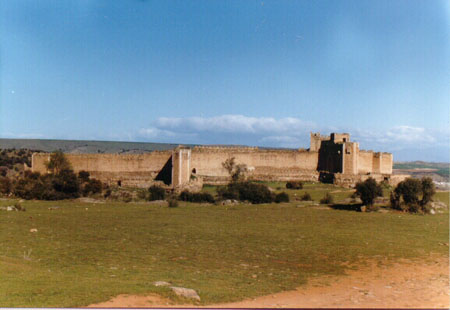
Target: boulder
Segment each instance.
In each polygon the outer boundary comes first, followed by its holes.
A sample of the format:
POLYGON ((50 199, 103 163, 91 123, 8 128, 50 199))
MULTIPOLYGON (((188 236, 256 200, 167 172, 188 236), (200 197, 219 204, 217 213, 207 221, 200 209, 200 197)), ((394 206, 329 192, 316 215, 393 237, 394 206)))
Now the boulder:
POLYGON ((157 281, 153 283, 153 285, 158 286, 170 286, 170 283, 165 281, 157 281))
POLYGON ((194 299, 200 301, 200 297, 195 290, 187 288, 171 286, 170 288, 171 288, 176 295, 181 296, 187 298, 194 299))

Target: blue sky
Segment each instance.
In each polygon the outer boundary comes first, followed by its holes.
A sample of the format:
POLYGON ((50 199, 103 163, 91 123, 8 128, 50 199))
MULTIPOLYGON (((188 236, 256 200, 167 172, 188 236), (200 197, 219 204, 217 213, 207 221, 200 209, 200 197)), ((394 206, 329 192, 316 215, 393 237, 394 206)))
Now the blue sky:
POLYGON ((308 147, 309 132, 349 132, 362 148, 393 152, 395 160, 412 160, 449 161, 450 69, 450 5, 448 1, 209 1, 188 1, 88 0, 66 1, 7 0, 0 3, 0 136, 14 138, 49 138, 215 144, 241 144, 280 147, 308 147))

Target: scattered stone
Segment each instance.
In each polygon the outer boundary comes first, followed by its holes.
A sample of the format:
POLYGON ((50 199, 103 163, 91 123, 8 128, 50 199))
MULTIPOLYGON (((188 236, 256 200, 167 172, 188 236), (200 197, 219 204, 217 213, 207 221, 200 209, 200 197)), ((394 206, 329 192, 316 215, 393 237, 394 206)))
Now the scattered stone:
POLYGON ((435 210, 440 209, 446 209, 448 208, 446 204, 442 202, 438 201, 435 201, 431 202, 431 208, 435 210))
POLYGON ((33 229, 30 229, 30 232, 34 233, 32 232, 37 232, 39 231, 35 228, 31 228, 33 229))
POLYGON ((435 215, 436 213, 437 212, 433 209, 431 209, 430 212, 431 215, 435 215))
POLYGON ((367 206, 364 205, 360 207, 360 211, 362 212, 366 212, 367 210, 367 206))
POLYGON ((187 288, 170 286, 172 287, 169 287, 173 290, 176 295, 188 298, 194 299, 199 301, 201 300, 200 297, 195 290, 187 288))
POLYGON ((49 207, 48 210, 55 210, 61 208, 59 206, 55 206, 53 207, 49 207))
POLYGON ((170 286, 170 283, 165 281, 157 281, 152 284, 155 286, 159 286, 157 287, 162 286, 170 286))
POLYGON ((234 205, 238 203, 238 201, 233 199, 228 199, 221 202, 221 204, 225 206, 230 205, 234 205))
POLYGON ((5 211, 25 211, 25 208, 24 208, 19 205, 15 206, 13 205, 9 205, 11 206, 1 207, 0 206, 0 210, 5 211))

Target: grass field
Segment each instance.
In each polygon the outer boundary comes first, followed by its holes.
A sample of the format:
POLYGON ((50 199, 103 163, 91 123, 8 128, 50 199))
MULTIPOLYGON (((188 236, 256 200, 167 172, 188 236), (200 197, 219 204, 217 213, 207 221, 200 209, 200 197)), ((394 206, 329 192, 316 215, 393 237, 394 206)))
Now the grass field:
MULTIPOLYGON (((46 202, 30 201, 23 203, 27 212, 0 212, 0 307, 77 307, 107 300, 119 294, 143 294, 155 292, 172 299, 176 299, 169 290, 152 286, 153 281, 167 281, 176 285, 195 289, 202 298, 202 303, 226 302, 296 288, 312 277, 331 274, 343 274, 347 268, 351 268, 370 260, 388 263, 391 259, 402 258, 426 259, 432 253, 448 255, 449 213, 425 216, 397 213, 365 213, 327 209, 322 206, 305 206, 297 202, 283 204, 220 206, 183 203, 176 209, 149 203, 114 203, 92 204, 69 201, 46 202), (38 232, 30 232, 34 227, 38 232)), ((307 191, 318 201, 328 191, 332 192, 336 199, 348 197, 351 192, 333 186, 310 183, 301 191, 290 191, 291 196, 307 191)), ((448 203, 448 193, 439 192, 435 198, 448 203)), ((0 206, 10 205, 12 200, 0 200, 0 206)))

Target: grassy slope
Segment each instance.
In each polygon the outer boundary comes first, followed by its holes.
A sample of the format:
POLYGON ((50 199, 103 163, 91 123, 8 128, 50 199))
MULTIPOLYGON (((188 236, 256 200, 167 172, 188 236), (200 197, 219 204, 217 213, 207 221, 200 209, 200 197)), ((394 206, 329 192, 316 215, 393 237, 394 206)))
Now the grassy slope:
MULTIPOLYGON (((386 258, 409 257, 425 257, 432 253, 448 255, 448 247, 441 244, 448 242, 448 213, 428 216, 393 213, 362 213, 323 209, 315 207, 297 207, 298 203, 265 205, 211 206, 181 203, 179 208, 172 209, 156 205, 111 203, 94 205, 74 202, 24 202, 27 212, 0 212, 0 280, 0 306, 59 306, 83 306, 125 293, 142 294, 154 292, 173 298, 166 289, 153 287, 152 282, 159 280, 169 281, 173 284, 196 289, 205 303, 230 301, 294 288, 306 282, 308 278, 324 274, 341 274, 345 271, 344 263, 376 259, 382 261, 386 258), (56 205, 61 207, 53 211, 47 208, 56 205), (30 233, 30 228, 38 228, 38 233, 30 233)), ((321 199, 323 191, 336 189, 325 185, 310 194, 321 199)), ((448 193, 438 193, 437 198, 448 202, 448 193)), ((0 205, 6 205, 12 202, 3 200, 0 205)), ((340 192, 333 195, 344 195, 340 192)))

